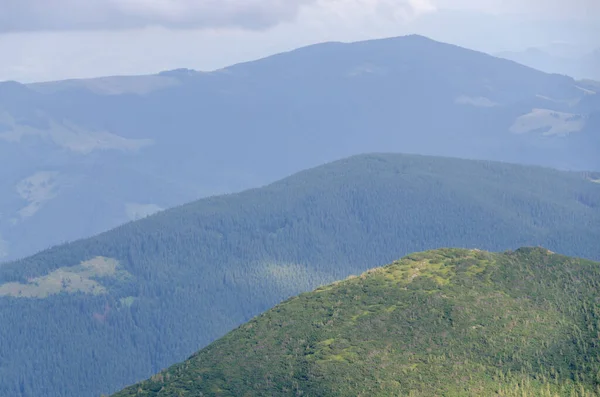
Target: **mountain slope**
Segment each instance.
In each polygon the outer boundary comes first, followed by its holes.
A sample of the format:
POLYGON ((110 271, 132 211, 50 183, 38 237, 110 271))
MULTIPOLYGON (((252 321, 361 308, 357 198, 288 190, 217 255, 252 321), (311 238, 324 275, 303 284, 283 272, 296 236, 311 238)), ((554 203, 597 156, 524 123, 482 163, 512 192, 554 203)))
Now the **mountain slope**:
POLYGON ((597 129, 589 117, 600 110, 595 100, 586 101, 594 107, 580 105, 596 92, 567 77, 542 73, 506 60, 418 36, 409 36, 355 43, 325 43, 208 73, 180 69, 151 76, 118 77, 25 85, 14 83, 0 84, 0 155, 7 167, 0 171, 0 239, 5 240, 6 258, 18 258, 55 244, 94 234, 143 215, 212 194, 227 193, 266 184, 306 168, 364 152, 389 151, 508 161, 582 170, 599 170, 597 129))
POLYGON ((12 358, 0 361, 0 395, 19 396, 96 397, 101 393, 112 392, 147 377, 186 357, 245 321, 293 295, 391 261, 407 253, 447 246, 501 250, 524 246, 542 245, 558 252, 600 260, 600 176, 497 163, 417 156, 380 154, 357 156, 303 172, 271 185, 237 194, 205 199, 137 221, 98 236, 48 250, 24 260, 0 266, 0 357, 12 358))
POLYGON ((598 292, 600 285, 600 264, 555 254, 541 248, 524 248, 513 252, 494 254, 476 250, 445 249, 413 254, 386 267, 371 270, 361 275, 288 300, 254 319, 197 353, 184 363, 176 365, 144 382, 117 393, 114 397, 189 396, 390 396, 394 395, 427 396, 600 396, 600 358, 598 354, 600 323, 598 292))

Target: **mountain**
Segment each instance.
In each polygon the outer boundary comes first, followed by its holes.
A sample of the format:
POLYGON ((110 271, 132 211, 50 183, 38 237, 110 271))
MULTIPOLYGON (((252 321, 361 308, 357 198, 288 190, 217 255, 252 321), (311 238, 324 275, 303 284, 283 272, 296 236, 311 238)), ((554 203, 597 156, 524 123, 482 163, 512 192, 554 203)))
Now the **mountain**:
POLYGON ((600 173, 565 172, 532 166, 410 155, 377 154, 356 156, 302 172, 265 187, 236 194, 208 198, 144 218, 95 237, 60 246, 23 260, 0 266, 0 359, 0 375, 0 396, 96 397, 101 393, 112 393, 182 360, 244 322, 289 297, 389 262, 409 253, 441 247, 477 248, 496 251, 540 245, 558 252, 596 260, 600 259, 600 173))
POLYGON ((600 396, 600 359, 597 355, 600 330, 600 309, 597 292, 600 285, 600 263, 562 256, 541 248, 523 248, 516 251, 497 254, 476 250, 446 249, 413 254, 389 265, 290 299, 248 322, 191 357, 144 382, 117 393, 113 397, 194 396, 477 396, 600 396))
MULTIPOLYGON (((575 57, 572 55, 567 56, 554 54, 544 49, 535 47, 531 47, 521 51, 505 51, 494 54, 499 57, 508 59, 548 73, 559 73, 580 78, 583 78, 580 74, 581 70, 576 65, 575 57)), ((585 76, 589 78, 591 76, 585 76)))
POLYGON ((176 70, 149 76, 113 77, 22 85, 14 82, 0 84, 0 155, 5 165, 0 171, 0 248, 6 260, 19 258, 56 244, 95 234, 118 225, 202 197, 261 186, 310 167, 366 152, 398 152, 516 162, 577 170, 600 170, 598 139, 600 132, 590 120, 600 114, 600 108, 580 105, 591 97, 597 98, 597 88, 567 77, 543 73, 509 61, 415 35, 354 43, 324 43, 211 72, 176 70))
POLYGON ((600 80, 600 48, 594 51, 588 52, 583 52, 574 48, 544 48, 530 47, 523 51, 507 51, 494 54, 501 58, 505 58, 536 69, 550 73, 559 73, 580 78, 600 80))
POLYGON ((584 71, 584 75, 595 80, 600 81, 600 47, 583 57, 584 71))

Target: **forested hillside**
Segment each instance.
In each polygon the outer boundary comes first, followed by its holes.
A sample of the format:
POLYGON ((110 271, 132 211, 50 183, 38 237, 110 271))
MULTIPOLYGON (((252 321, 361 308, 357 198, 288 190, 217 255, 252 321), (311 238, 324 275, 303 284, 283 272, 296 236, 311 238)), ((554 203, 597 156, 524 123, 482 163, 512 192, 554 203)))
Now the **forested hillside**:
POLYGON ((600 397, 600 307, 597 302, 600 283, 600 263, 562 256, 540 248, 523 248, 513 252, 494 254, 476 250, 445 249, 414 254, 383 268, 373 269, 357 277, 327 286, 288 300, 240 327, 180 364, 176 365, 144 382, 117 393, 114 397, 257 396, 374 396, 547 397, 600 397))
POLYGON ((570 173, 541 168, 488 162, 406 155, 381 154, 356 156, 297 174, 272 185, 231 195, 208 198, 128 224, 99 236, 50 249, 24 260, 0 266, 0 392, 2 396, 96 397, 101 393, 109 393, 147 377, 186 357, 245 321, 293 295, 391 261, 408 253, 441 247, 477 248, 495 251, 540 245, 561 253, 600 260, 600 184, 596 174, 570 173))

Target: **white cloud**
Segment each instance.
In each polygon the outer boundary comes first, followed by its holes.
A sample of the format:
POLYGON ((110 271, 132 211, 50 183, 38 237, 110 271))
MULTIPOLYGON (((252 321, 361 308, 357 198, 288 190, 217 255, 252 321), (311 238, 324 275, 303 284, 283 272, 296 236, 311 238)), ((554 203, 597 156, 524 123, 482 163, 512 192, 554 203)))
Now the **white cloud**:
POLYGON ((600 0, 594 0, 315 0, 2 0, 0 7, 0 32, 11 32, 53 30, 104 30, 141 28, 151 26, 160 26, 171 29, 212 28, 241 28, 251 30, 268 29, 281 23, 295 20, 304 7, 308 6, 327 11, 333 11, 344 19, 362 12, 366 17, 375 15, 384 19, 403 20, 441 8, 446 9, 475 10, 498 14, 526 14, 537 17, 572 17, 600 18, 600 0))
POLYGON ((527 15, 534 18, 584 18, 588 19, 593 18, 597 19, 600 18, 600 0, 433 0, 437 7, 447 9, 470 10, 475 10, 495 14, 512 14, 527 15))
POLYGON ((430 0, 331 0, 318 0, 317 5, 320 12, 328 16, 334 15, 349 21, 354 21, 358 19, 367 19, 371 18, 392 20, 397 21, 405 21, 413 18, 423 13, 434 11, 435 7, 430 0))
POLYGON ((302 6, 312 3, 316 0, 2 0, 0 11, 0 31, 79 30, 138 28, 157 25, 169 28, 191 28, 240 27, 248 29, 261 29, 268 28, 282 22, 293 20, 302 6))

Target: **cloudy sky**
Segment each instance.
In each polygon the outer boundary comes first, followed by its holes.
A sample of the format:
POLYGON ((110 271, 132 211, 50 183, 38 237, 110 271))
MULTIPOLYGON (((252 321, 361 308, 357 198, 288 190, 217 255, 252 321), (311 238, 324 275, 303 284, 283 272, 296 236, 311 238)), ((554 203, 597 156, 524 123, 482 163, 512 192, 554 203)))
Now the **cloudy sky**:
POLYGON ((600 46, 600 0, 0 0, 0 80, 15 80, 25 82, 122 74, 143 74, 184 67, 202 70, 209 70, 322 41, 351 41, 415 33, 489 52, 516 50, 559 42, 587 51, 600 46))

